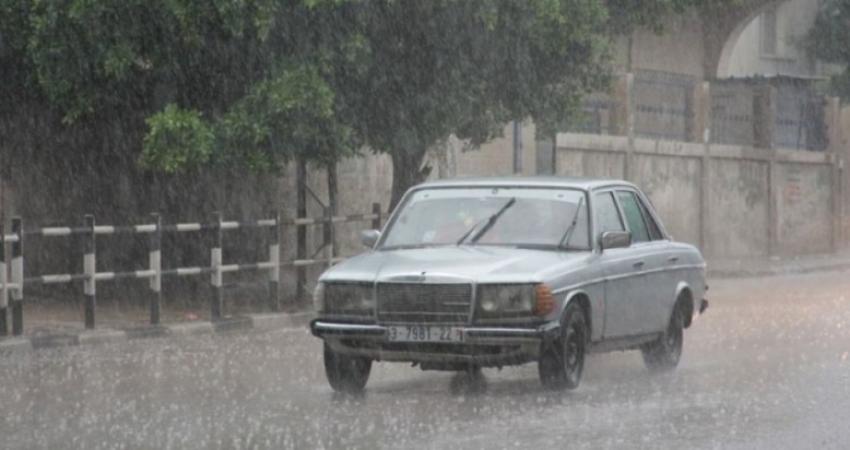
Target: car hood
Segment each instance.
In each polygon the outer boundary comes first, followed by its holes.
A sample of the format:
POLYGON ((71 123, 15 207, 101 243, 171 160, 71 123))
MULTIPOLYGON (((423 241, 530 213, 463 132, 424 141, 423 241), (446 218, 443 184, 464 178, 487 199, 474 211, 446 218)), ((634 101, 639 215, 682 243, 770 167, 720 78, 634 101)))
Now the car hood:
POLYGON ((374 251, 351 258, 325 272, 319 280, 324 281, 355 281, 372 282, 376 281, 415 282, 546 282, 549 274, 563 273, 573 266, 583 266, 591 252, 575 252, 521 249, 504 247, 468 246, 452 246, 414 249, 374 251))

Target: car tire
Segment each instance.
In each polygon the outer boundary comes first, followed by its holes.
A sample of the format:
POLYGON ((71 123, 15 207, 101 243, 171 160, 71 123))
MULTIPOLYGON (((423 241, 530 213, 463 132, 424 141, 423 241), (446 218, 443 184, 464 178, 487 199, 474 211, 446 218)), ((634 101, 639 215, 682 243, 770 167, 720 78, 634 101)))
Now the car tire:
POLYGON ((357 393, 362 392, 369 378, 372 364, 372 360, 364 357, 346 355, 335 351, 325 342, 324 345, 324 363, 327 380, 334 391, 345 393, 357 393))
POLYGON ((575 303, 568 305, 563 317, 560 328, 560 336, 554 341, 542 344, 538 366, 539 377, 542 385, 547 389, 560 390, 571 390, 578 387, 582 376, 587 348, 588 336, 588 330, 587 323, 583 309, 575 303))
POLYGON ((667 328, 661 337, 654 341, 641 347, 642 356, 646 367, 653 373, 669 372, 676 368, 680 360, 683 346, 684 330, 684 310, 678 301, 673 311, 669 322, 667 328))

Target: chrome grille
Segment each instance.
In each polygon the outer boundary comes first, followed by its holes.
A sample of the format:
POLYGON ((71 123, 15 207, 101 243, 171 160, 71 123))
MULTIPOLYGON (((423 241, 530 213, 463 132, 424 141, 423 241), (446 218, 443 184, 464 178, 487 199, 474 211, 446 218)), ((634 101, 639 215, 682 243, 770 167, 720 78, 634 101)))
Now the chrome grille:
POLYGON ((397 283, 379 283, 377 287, 378 311, 378 320, 384 322, 429 323, 466 323, 469 316, 470 307, 472 296, 472 286, 468 284, 419 284, 397 283))

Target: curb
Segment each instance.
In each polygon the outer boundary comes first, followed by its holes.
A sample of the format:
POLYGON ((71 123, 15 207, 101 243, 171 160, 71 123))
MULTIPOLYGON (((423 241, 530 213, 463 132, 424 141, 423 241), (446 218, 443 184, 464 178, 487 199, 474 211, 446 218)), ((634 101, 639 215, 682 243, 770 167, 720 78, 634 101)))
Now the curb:
POLYGON ((298 313, 269 313, 230 317, 214 322, 194 322, 180 323, 157 326, 145 326, 123 329, 99 329, 82 331, 78 333, 62 333, 38 335, 29 337, 10 337, 0 338, 0 356, 4 356, 43 349, 92 345, 155 338, 213 334, 230 334, 247 330, 265 330, 294 329, 307 326, 314 315, 311 311, 298 313))

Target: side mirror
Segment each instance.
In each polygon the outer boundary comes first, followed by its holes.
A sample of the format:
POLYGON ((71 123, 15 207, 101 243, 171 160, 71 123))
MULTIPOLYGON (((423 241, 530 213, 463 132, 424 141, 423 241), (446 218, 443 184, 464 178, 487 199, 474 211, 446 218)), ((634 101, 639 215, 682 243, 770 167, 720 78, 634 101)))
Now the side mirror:
POLYGON ((361 242, 365 247, 372 248, 374 247, 381 235, 380 231, 372 229, 374 230, 362 230, 360 236, 361 242))
POLYGON ((602 251, 618 248, 626 248, 630 246, 632 241, 630 232, 619 232, 610 231, 602 233, 600 240, 600 246, 602 251))

